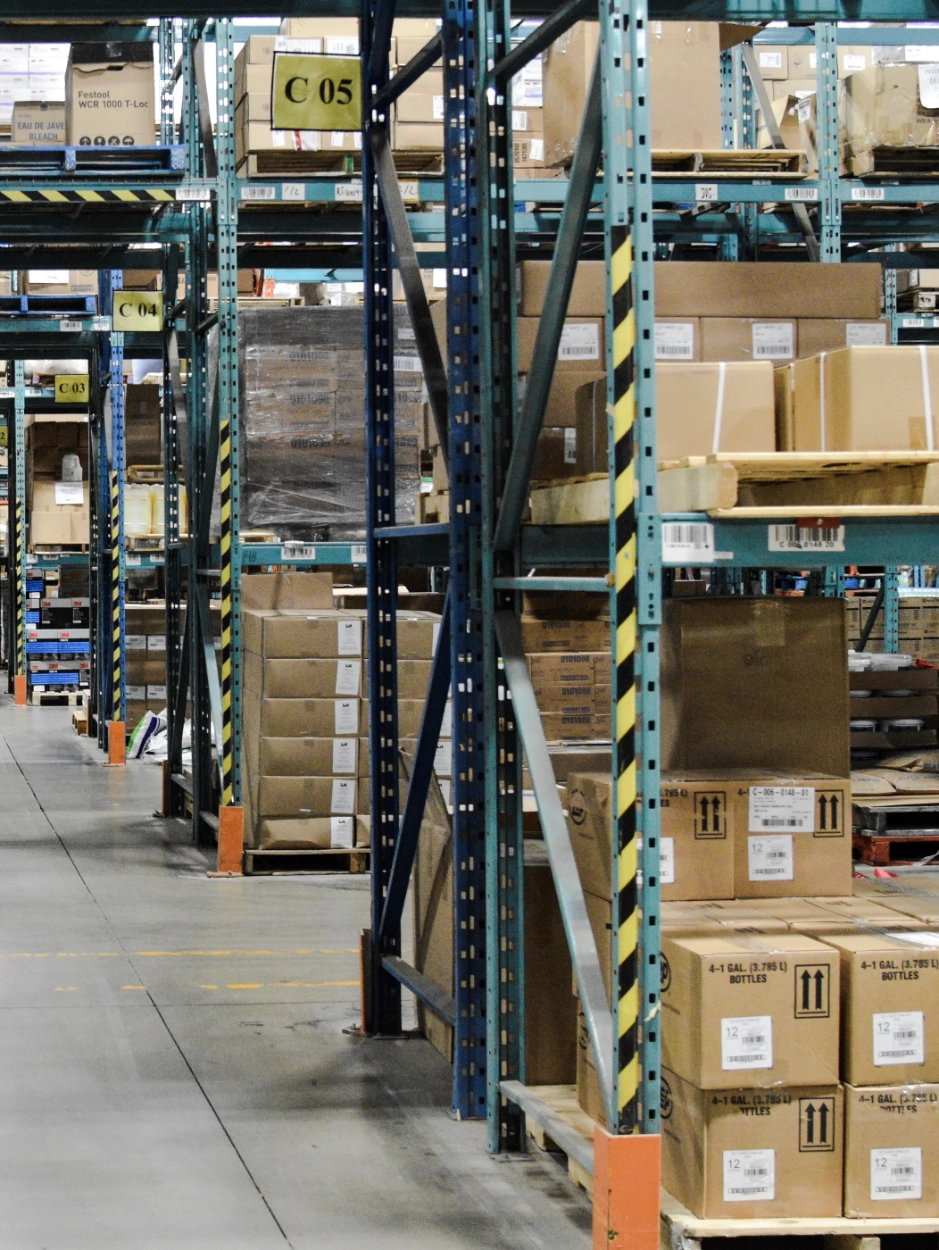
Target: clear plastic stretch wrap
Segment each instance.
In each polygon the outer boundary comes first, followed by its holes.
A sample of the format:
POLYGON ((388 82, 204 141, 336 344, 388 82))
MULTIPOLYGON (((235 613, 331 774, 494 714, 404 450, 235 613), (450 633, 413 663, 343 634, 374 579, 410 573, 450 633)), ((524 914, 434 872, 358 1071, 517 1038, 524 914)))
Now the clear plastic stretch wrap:
MULTIPOLYGON (((241 385, 241 528, 274 530, 281 538, 352 538, 364 535, 366 498, 364 307, 314 307, 243 311, 239 318, 241 385)), ((419 486, 419 438, 422 416, 423 377, 406 307, 395 308, 395 456, 398 523, 413 522, 416 492, 419 486)))

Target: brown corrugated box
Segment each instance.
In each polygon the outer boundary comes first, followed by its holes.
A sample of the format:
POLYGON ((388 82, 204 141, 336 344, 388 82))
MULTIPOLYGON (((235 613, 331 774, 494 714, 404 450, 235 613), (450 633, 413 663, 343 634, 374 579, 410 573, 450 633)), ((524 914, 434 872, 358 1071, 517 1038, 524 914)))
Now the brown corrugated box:
POLYGON ((889 324, 886 318, 867 320, 852 320, 833 318, 798 318, 798 356, 804 358, 850 346, 869 345, 887 345, 889 341, 889 324))
POLYGON ((317 817, 264 819, 260 822, 258 838, 258 849, 280 850, 341 848, 370 846, 370 831, 367 817, 355 816, 317 817))
POLYGON ((244 657, 244 688, 254 690, 263 698, 288 699, 329 699, 334 697, 357 698, 363 694, 363 659, 323 659, 315 658, 267 660, 249 650, 244 657))
POLYGON ((839 962, 829 945, 795 934, 737 937, 731 935, 675 938, 666 934, 662 943, 662 1063, 701 1090, 763 1088, 781 1085, 834 1084, 838 1079, 838 994, 839 962))
POLYGON ((719 1095, 702 1092, 670 1070, 662 1072, 662 1185, 699 1218, 762 1218, 835 1217, 841 1214, 843 1147, 843 1095, 839 1085, 753 1090, 729 1091, 719 1095))
POLYGON ((655 338, 655 360, 660 361, 696 361, 701 359, 700 323, 697 317, 656 317, 654 330, 655 338))
POLYGON ((701 360, 706 361, 768 361, 775 363, 792 359, 797 355, 797 325, 794 319, 769 321, 752 318, 701 318, 700 326, 701 360))
MULTIPOLYGON (((566 316, 572 318, 581 317, 594 318, 606 316, 606 264, 601 261, 580 261, 577 265, 566 316)), ((551 266, 551 261, 526 260, 519 263, 516 268, 517 299, 519 316, 538 317, 542 314, 551 266)))
POLYGON ((357 699, 265 699, 249 698, 247 689, 244 705, 245 734, 254 733, 263 737, 305 737, 322 738, 334 736, 344 737, 357 735, 365 717, 364 702, 357 699))
POLYGON ((241 603, 243 609, 260 609, 273 610, 303 608, 310 608, 330 611, 333 607, 332 572, 293 572, 282 569, 271 574, 247 574, 242 577, 241 603))
POLYGON ((364 613, 353 610, 331 610, 315 609, 306 614, 302 609, 274 611, 259 609, 250 609, 243 612, 242 628, 244 649, 266 658, 302 658, 313 656, 324 658, 361 658, 364 654, 365 642, 364 613))
POLYGON ((307 774, 318 777, 339 776, 357 776, 359 738, 328 737, 324 738, 296 737, 273 738, 267 737, 244 743, 246 753, 254 757, 252 772, 259 776, 280 777, 299 777, 307 774))
POLYGON ((664 770, 745 768, 817 772, 843 778, 849 777, 847 639, 843 603, 819 597, 754 599, 699 597, 664 601, 661 639, 661 759, 664 770))
POLYGON ((858 1088, 848 1084, 844 1086, 845 1118, 844 1215, 850 1218, 910 1218, 939 1216, 939 1084, 918 1084, 858 1088))
POLYGON ((821 265, 786 263, 773 264, 771 272, 766 262, 656 262, 654 272, 656 316, 746 317, 767 318, 830 317, 862 320, 880 318, 882 306, 881 276, 878 265, 841 264, 821 265))
POLYGON ((939 108, 923 106, 919 65, 885 64, 871 67, 846 79, 844 98, 844 117, 845 159, 851 174, 864 175, 873 169, 873 149, 879 146, 908 147, 936 145, 939 126, 939 108))
POLYGON ((255 819, 267 817, 326 817, 332 815, 354 815, 360 810, 356 803, 356 777, 263 776, 251 780, 251 809, 255 819))
POLYGON ((717 451, 759 452, 776 450, 773 367, 768 361, 761 362, 707 363, 657 363, 656 368, 657 427, 657 451, 659 460, 672 460, 690 456, 705 456, 717 451))
POLYGON ((838 951, 841 959, 842 1079, 853 1085, 874 1085, 888 1080, 898 1083, 939 1081, 939 937, 932 934, 895 936, 887 934, 861 933, 826 938, 826 942, 838 951))

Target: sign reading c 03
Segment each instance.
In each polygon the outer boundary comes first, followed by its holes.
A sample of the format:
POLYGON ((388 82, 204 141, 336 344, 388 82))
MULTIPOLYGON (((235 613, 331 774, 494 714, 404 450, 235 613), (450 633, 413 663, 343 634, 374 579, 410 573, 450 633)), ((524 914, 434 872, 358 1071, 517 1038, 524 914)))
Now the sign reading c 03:
POLYGON ((54 379, 54 403, 83 404, 89 402, 89 375, 56 375, 54 379))
POLYGON ((289 53, 275 53, 272 89, 272 125, 274 129, 297 130, 356 131, 362 128, 361 62, 358 58, 324 55, 289 53))
POLYGON ((112 316, 112 330, 117 331, 160 331, 163 325, 163 294, 144 291, 117 291, 113 293, 112 316))

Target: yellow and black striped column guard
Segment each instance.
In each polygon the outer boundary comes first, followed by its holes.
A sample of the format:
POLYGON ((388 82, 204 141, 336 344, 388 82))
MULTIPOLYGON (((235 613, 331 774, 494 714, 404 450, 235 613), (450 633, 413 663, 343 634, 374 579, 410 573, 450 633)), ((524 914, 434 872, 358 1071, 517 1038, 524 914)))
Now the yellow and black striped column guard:
POLYGON ((220 747, 222 783, 221 805, 226 806, 232 805, 234 773, 233 735, 232 572, 232 442, 230 413, 221 413, 220 417, 219 444, 220 472, 220 578, 222 645, 221 662, 222 742, 220 747))
POLYGON ((112 616, 112 703, 111 720, 122 721, 121 676, 120 579, 119 481, 117 473, 110 470, 111 518, 111 594, 112 616))
POLYGON ((636 327, 633 300, 633 244, 627 227, 613 227, 611 231, 613 339, 613 396, 615 559, 614 579, 617 609, 615 694, 616 698, 617 946, 618 960, 616 984, 617 1081, 616 1096, 620 1132, 634 1132, 639 1126, 638 944, 639 922, 637 879, 637 784, 635 751, 637 611, 636 585, 635 424, 636 409, 635 370, 636 327))

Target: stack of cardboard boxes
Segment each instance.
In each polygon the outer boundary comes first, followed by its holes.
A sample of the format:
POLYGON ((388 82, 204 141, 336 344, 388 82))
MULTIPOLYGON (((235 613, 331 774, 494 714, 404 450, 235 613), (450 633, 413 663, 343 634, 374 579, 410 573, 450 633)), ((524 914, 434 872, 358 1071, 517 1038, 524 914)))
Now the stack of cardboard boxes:
POLYGON ((522 617, 522 642, 529 661, 530 674, 548 742, 610 739, 612 697, 611 688, 610 621, 601 617, 590 619, 571 619, 563 615, 537 615, 530 611, 522 617))
POLYGON ((53 413, 31 415, 27 420, 27 510, 29 522, 28 540, 31 549, 44 548, 63 549, 87 545, 89 541, 90 511, 88 472, 88 418, 69 413, 65 418, 53 413))
MULTIPOLYGON (((125 611, 126 699, 125 719, 128 726, 135 726, 147 711, 159 712, 166 708, 168 700, 166 658, 166 621, 164 604, 127 604, 125 611)), ((213 612, 213 634, 220 635, 220 610, 217 606, 213 612)))
MULTIPOLYGON (((365 697, 367 651, 364 612, 333 609, 331 576, 322 574, 262 575, 245 579, 244 600, 248 605, 243 612, 243 702, 247 841, 261 850, 350 848, 370 845, 369 796, 368 704, 365 697)), ((439 619, 431 613, 409 613, 398 618, 401 695, 398 732, 402 738, 417 736, 425 701, 439 619)))

